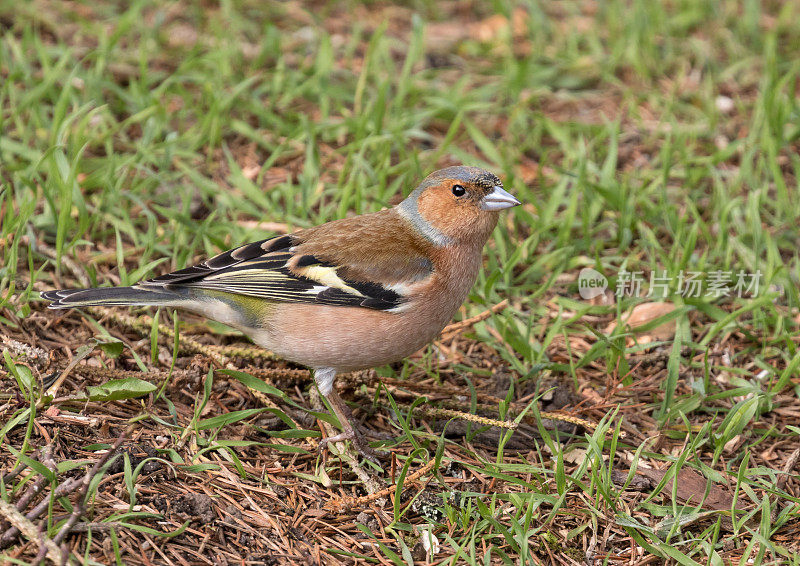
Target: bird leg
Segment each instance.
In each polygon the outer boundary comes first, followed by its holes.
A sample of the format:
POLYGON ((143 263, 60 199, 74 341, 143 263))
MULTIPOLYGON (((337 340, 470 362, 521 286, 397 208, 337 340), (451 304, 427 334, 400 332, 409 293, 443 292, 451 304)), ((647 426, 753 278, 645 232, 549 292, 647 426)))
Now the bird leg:
POLYGON ((369 446, 365 436, 354 427, 352 421, 352 417, 349 410, 341 398, 336 391, 332 389, 330 393, 325 396, 329 402, 343 429, 342 433, 322 439, 319 444, 319 449, 322 450, 331 442, 337 442, 347 440, 351 440, 354 448, 364 457, 378 464, 378 453, 369 446))

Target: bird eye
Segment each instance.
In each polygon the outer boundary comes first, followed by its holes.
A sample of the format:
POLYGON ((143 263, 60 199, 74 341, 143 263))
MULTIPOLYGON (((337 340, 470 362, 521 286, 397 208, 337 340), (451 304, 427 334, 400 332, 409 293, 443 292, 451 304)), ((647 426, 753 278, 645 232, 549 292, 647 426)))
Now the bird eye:
POLYGON ((462 186, 457 184, 452 187, 452 192, 456 197, 460 197, 464 195, 466 192, 465 188, 462 186))

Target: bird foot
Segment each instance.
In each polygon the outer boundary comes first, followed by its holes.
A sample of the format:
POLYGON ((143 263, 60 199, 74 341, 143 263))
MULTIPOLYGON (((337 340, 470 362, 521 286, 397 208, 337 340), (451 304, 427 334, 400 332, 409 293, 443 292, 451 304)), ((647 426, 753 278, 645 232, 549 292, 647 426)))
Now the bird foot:
POLYGON ((317 449, 320 453, 327 448, 328 444, 335 442, 350 440, 353 446, 361 456, 376 464, 379 464, 379 453, 369 446, 364 435, 357 433, 354 428, 349 427, 344 431, 336 435, 321 439, 318 445, 317 449))

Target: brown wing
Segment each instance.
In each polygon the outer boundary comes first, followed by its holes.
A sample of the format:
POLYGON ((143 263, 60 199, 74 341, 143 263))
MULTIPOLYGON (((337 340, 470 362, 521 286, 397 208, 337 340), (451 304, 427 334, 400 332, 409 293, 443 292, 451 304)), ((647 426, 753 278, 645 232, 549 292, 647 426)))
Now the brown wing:
POLYGON ((434 267, 428 255, 431 243, 411 230, 407 222, 393 209, 388 209, 376 213, 338 220, 299 232, 293 250, 297 257, 298 270, 304 262, 312 262, 311 257, 336 267, 338 275, 349 280, 380 285, 388 287, 419 282, 431 276, 434 267))
POLYGON ((401 306, 406 299, 398 285, 419 281, 431 275, 434 266, 422 253, 422 244, 411 238, 404 246, 400 238, 389 238, 386 234, 399 235, 402 229, 410 232, 400 217, 394 218, 388 210, 377 213, 333 222, 295 233, 248 244, 225 252, 196 265, 139 283, 143 287, 190 288, 258 297, 278 302, 302 302, 389 310, 401 306))

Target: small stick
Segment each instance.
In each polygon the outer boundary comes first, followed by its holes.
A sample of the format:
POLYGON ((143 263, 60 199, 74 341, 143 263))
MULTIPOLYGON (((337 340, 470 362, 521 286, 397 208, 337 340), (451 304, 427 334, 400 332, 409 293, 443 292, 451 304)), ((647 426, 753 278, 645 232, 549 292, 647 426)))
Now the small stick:
MULTIPOLYGON (((58 485, 54 493, 54 497, 60 497, 70 493, 79 487, 81 483, 81 479, 72 478, 58 485)), ((45 498, 24 516, 30 521, 38 518, 49 507, 49 499, 45 498)), ((0 548, 4 548, 14 541, 21 531, 14 526, 5 531, 0 539, 0 548)))
MULTIPOLYGON (((130 431, 133 425, 130 425, 122 434, 115 444, 87 474, 89 478, 85 485, 87 486, 91 479, 116 451, 130 431)), ((71 478, 58 485, 53 493, 53 497, 58 498, 73 492, 84 484, 85 478, 71 478)), ((49 506, 49 498, 45 498, 24 516, 26 520, 31 521, 37 519, 40 515, 46 511, 49 506)), ((0 538, 0 548, 5 548, 16 539, 21 531, 15 526, 13 526, 5 531, 0 538)), ((83 490, 82 498, 85 499, 85 492, 88 487, 83 490)), ((86 505, 82 500, 80 505, 86 505)))
MULTIPOLYGON (((44 476, 40 476, 36 480, 28 489, 24 495, 17 501, 16 506, 18 510, 23 511, 33 499, 48 483, 48 479, 44 476)), ((56 471, 56 464, 52 459, 51 455, 52 449, 50 446, 46 446, 42 452, 42 456, 41 461, 46 467, 52 471, 56 471)))
MULTIPOLYGON (((363 506, 372 502, 382 497, 389 497, 397 487, 392 485, 374 493, 355 498, 346 496, 341 498, 332 500, 326 505, 336 509, 342 509, 346 507, 350 508, 363 506)), ((410 475, 405 479, 404 484, 414 482, 428 472, 434 467, 436 460, 432 459, 418 470, 410 475)))
POLYGON ((85 512, 87 496, 90 484, 93 478, 98 474, 101 469, 116 453, 119 448, 133 428, 133 425, 129 425, 119 436, 111 449, 106 452, 84 476, 82 482, 82 488, 78 497, 78 503, 75 507, 71 515, 53 540, 56 545, 60 545, 64 539, 78 520, 85 512))
MULTIPOLYGON (((12 481, 23 471, 28 468, 28 465, 23 462, 19 462, 17 467, 3 475, 2 480, 3 483, 6 484, 12 481)), ((29 456, 33 459, 39 459, 39 451, 37 450, 29 456)))
POLYGON ((786 461, 783 468, 782 473, 778 478, 776 482, 776 490, 783 490, 794 468, 800 459, 800 447, 792 453, 786 461))
MULTIPOLYGON (((82 287, 91 287, 91 282, 88 277, 85 270, 68 255, 62 254, 60 261, 73 275, 78 281, 82 287)), ((35 245, 37 251, 38 251, 54 260, 58 258, 57 252, 55 249, 43 242, 37 241, 35 245)), ((60 274, 60 267, 57 263, 56 268, 60 274)))
POLYGON ((510 305, 508 299, 504 299, 503 301, 482 312, 477 315, 464 320, 449 325, 444 328, 441 333, 441 340, 446 340, 453 337, 457 333, 477 323, 487 319, 492 315, 503 310, 510 305))
POLYGON ((15 527, 11 527, 18 533, 22 532, 29 540, 41 540, 41 546, 44 547, 46 556, 55 563, 60 564, 64 564, 68 558, 58 547, 52 540, 42 536, 36 526, 27 518, 14 506, 0 498, 0 513, 15 527))
MULTIPOLYGON (((778 477, 776 481, 776 490, 783 490, 795 467, 800 459, 800 448, 794 449, 794 451, 785 462, 782 472, 778 477)), ((781 509, 781 505, 777 504, 773 508, 771 517, 773 522, 776 520, 781 509)))

